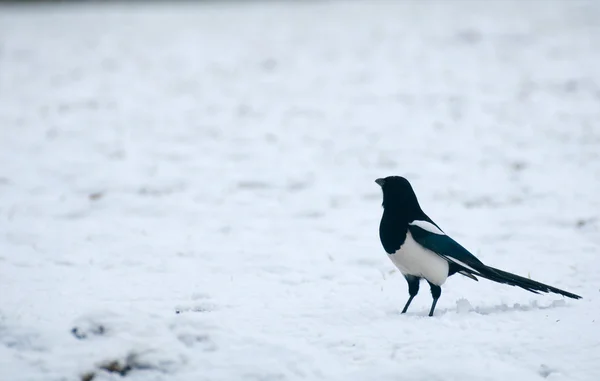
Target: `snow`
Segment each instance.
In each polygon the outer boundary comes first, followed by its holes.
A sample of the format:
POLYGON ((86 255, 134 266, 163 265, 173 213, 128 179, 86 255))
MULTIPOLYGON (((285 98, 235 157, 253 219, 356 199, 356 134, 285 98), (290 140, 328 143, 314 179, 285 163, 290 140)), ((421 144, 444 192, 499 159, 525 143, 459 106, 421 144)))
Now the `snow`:
POLYGON ((200 3, 0 5, 0 380, 72 380, 95 376, 94 380, 507 380, 600 380, 600 300, 600 127, 600 27, 600 5, 595 1, 497 2, 271 2, 200 3), (432 299, 424 286, 405 316, 399 313, 408 296, 406 283, 387 257, 377 237, 382 195, 374 179, 394 174, 409 177, 426 212, 449 234, 486 263, 584 296, 580 302, 456 276, 447 279, 434 318, 426 317, 432 299))

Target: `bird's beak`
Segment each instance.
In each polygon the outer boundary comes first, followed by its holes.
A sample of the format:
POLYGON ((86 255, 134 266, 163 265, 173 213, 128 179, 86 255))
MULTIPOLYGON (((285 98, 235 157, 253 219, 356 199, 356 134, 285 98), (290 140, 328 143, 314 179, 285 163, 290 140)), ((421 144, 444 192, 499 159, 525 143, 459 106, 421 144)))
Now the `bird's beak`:
POLYGON ((384 183, 385 183, 385 179, 383 178, 379 178, 375 180, 375 184, 376 182, 379 186, 383 187, 384 183))

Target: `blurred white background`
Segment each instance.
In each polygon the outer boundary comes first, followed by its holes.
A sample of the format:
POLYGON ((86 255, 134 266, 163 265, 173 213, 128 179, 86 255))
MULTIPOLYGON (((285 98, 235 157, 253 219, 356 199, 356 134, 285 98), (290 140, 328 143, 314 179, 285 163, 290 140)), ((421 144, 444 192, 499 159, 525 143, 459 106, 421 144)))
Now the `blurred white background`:
POLYGON ((97 379, 121 379, 100 367, 112 360, 131 365, 126 378, 145 380, 447 379, 490 380, 522 379, 597 380, 600 331, 597 327, 600 187, 600 4, 594 1, 255 1, 215 2, 0 3, 0 380, 67 379, 93 373, 97 379), (424 288, 409 315, 398 315, 407 295, 405 282, 386 257, 377 236, 382 200, 375 178, 395 174, 410 178, 426 212, 484 262, 583 295, 583 301, 563 301, 557 296, 538 296, 505 286, 453 277, 446 282, 436 318, 425 319, 431 299, 424 288), (88 332, 78 341, 69 331, 88 332))

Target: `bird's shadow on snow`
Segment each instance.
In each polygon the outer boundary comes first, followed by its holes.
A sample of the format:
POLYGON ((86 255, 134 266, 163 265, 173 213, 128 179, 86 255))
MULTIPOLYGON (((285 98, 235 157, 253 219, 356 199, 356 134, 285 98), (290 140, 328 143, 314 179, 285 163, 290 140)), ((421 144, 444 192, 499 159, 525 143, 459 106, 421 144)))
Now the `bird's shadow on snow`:
MULTIPOLYGON (((444 308, 436 309, 433 317, 451 314, 462 315, 472 314, 487 315, 493 315, 503 313, 507 313, 519 311, 526 312, 526 311, 543 310, 565 307, 567 305, 565 300, 554 300, 548 305, 539 305, 537 301, 534 300, 527 304, 516 303, 511 306, 504 303, 492 306, 474 307, 465 299, 459 299, 456 303, 456 308, 444 308)), ((405 314, 408 316, 413 316, 417 317, 421 316, 428 317, 428 310, 424 310, 419 312, 409 312, 405 314)))

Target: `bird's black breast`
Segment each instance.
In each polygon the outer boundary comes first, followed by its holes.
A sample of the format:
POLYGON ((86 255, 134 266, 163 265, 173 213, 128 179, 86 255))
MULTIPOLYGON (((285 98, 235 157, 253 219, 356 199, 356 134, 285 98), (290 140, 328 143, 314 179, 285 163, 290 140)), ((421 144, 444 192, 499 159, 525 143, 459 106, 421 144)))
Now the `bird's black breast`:
POLYGON ((384 212, 380 223, 379 232, 381 242, 385 250, 389 254, 394 254, 405 242, 408 230, 408 222, 402 221, 392 214, 384 212))

